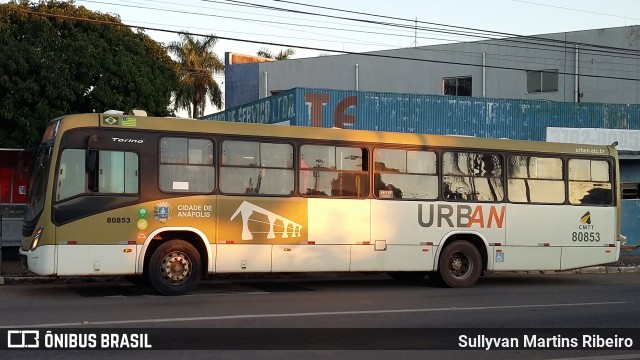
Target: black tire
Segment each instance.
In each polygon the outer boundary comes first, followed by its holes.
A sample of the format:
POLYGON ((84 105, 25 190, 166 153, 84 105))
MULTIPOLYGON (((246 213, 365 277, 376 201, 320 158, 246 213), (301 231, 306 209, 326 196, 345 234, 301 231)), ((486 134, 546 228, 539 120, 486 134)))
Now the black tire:
POLYGON ((402 281, 405 282, 413 282, 421 280, 427 275, 427 272, 411 271, 395 271, 393 272, 387 272, 387 275, 396 280, 402 281))
POLYGON ((434 273, 429 273, 429 278, 438 285, 452 288, 469 287, 475 284, 478 280, 482 272, 482 261, 481 256, 478 250, 474 245, 467 241, 461 240, 456 240, 444 249, 438 260, 438 271, 434 273))
POLYGON ((169 295, 169 296, 185 294, 192 290, 199 282, 201 275, 201 266, 200 255, 193 245, 183 240, 172 240, 162 244, 154 251, 149 260, 148 273, 149 282, 153 289, 163 295, 169 295))

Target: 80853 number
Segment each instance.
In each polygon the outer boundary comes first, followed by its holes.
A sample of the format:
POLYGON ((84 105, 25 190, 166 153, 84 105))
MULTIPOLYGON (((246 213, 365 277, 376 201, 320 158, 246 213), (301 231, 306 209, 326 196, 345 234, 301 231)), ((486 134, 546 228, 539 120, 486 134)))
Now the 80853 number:
POLYGON ((600 233, 598 232, 573 232, 572 235, 572 241, 575 242, 599 242, 600 240, 600 233))
POLYGON ((132 220, 128 217, 108 217, 106 220, 107 223, 111 224, 130 223, 131 221, 132 220))

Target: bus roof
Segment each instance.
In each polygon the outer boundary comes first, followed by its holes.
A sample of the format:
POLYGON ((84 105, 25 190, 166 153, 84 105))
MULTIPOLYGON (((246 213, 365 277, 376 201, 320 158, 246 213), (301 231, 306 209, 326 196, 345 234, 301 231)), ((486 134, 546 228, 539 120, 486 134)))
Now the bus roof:
POLYGON ((179 132, 187 134, 226 134, 256 136, 267 136, 277 138, 294 138, 320 140, 331 140, 399 145, 400 144, 409 145, 460 148, 474 148, 500 150, 509 150, 601 156, 617 156, 617 152, 613 146, 578 144, 472 137, 452 135, 439 135, 359 130, 337 129, 282 125, 231 122, 175 118, 149 117, 142 116, 102 114, 93 113, 68 115, 63 118, 59 128, 60 132, 79 127, 105 127, 129 130, 141 130, 179 132))

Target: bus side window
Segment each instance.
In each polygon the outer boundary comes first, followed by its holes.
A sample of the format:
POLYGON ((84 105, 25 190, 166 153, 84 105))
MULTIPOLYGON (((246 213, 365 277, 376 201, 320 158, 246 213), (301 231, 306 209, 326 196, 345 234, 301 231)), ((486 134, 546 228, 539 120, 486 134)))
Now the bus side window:
POLYGON ((287 196, 293 194, 294 190, 293 149, 292 144, 278 143, 264 143, 256 141, 243 141, 227 140, 222 143, 223 153, 223 159, 220 171, 220 190, 227 194, 274 195, 287 196))
POLYGON ((590 205, 610 205, 613 200, 613 196, 609 162, 602 160, 580 159, 569 159, 569 199, 571 204, 590 205))
POLYGON ((172 193, 209 193, 213 191, 215 186, 215 175, 213 146, 213 142, 208 139, 178 138, 174 137, 166 137, 161 139, 160 165, 159 168, 159 183, 161 191, 172 193))
POLYGON ((111 194, 134 194, 138 192, 139 174, 138 155, 132 152, 87 150, 83 149, 65 149, 62 154, 58 171, 56 195, 56 200, 61 201, 78 195, 94 193, 111 194))
POLYGON ((381 199, 423 199, 425 200, 436 199, 438 195, 438 182, 436 160, 436 156, 435 152, 427 151, 419 151, 399 149, 376 149, 374 152, 374 176, 375 196, 381 199))
POLYGON ((138 158, 137 154, 131 152, 111 151, 99 151, 99 164, 97 192, 101 193, 124 194, 133 194, 138 192, 138 158))
POLYGON ((502 176, 502 156, 497 154, 457 152, 444 152, 442 164, 443 170, 443 197, 447 200, 460 201, 483 201, 487 202, 498 201, 502 201, 504 194, 504 188, 502 176))
POLYGON ((513 155, 508 157, 508 167, 507 171, 508 181, 508 195, 509 201, 517 203, 546 203, 561 204, 565 202, 565 185, 564 181, 562 160, 558 158, 517 155, 513 155))
POLYGON ((56 192, 56 200, 63 200, 86 192, 85 153, 87 152, 83 149, 65 149, 62 154, 58 171, 58 180, 56 192))
POLYGON ((352 147, 338 147, 327 145, 301 145, 301 150, 299 190, 302 195, 334 197, 351 197, 364 198, 368 196, 369 190, 369 175, 367 171, 368 155, 366 148, 352 147))

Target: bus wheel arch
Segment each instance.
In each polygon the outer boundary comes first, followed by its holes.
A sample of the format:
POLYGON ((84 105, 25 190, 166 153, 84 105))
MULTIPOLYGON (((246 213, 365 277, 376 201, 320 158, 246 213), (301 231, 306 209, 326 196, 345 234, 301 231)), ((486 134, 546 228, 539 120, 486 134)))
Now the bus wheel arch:
POLYGON ((187 293, 195 287, 201 278, 207 274, 208 264, 207 250, 202 239, 198 234, 187 231, 168 231, 157 234, 149 244, 145 253, 143 276, 152 287, 159 293, 163 295, 179 295, 187 293))
POLYGON ((482 238, 475 234, 454 234, 445 241, 439 254, 435 260, 436 270, 428 274, 430 280, 441 286, 457 288, 458 287, 468 287, 474 285, 482 274, 487 268, 487 250, 486 245, 482 238))

